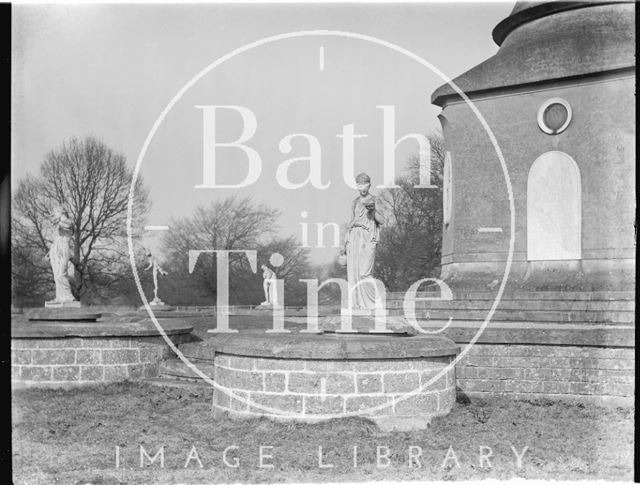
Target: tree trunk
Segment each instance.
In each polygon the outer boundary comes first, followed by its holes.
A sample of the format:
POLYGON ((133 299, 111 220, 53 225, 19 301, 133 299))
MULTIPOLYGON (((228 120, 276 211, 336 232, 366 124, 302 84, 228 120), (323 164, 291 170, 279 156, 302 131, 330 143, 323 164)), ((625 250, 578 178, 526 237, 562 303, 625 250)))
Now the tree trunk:
POLYGON ((74 246, 73 250, 74 258, 73 262, 75 271, 74 272, 74 277, 72 283, 73 293, 76 299, 79 301, 81 300, 81 291, 83 280, 83 268, 81 267, 80 248, 80 234, 76 226, 76 230, 74 233, 74 246))

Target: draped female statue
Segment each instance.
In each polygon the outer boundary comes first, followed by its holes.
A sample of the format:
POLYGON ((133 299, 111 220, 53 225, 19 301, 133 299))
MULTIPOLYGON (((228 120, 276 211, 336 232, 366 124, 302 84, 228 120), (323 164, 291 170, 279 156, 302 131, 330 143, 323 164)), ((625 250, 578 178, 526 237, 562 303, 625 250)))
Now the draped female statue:
POLYGON ((352 309, 359 309, 372 310, 376 308, 376 291, 373 283, 357 284, 365 280, 373 278, 376 245, 379 240, 380 227, 385 221, 377 206, 377 198, 370 193, 371 181, 367 174, 361 173, 356 178, 356 183, 359 195, 352 203, 352 218, 348 225, 341 254, 346 254, 348 287, 351 293, 352 309))
POLYGON ((55 207, 53 217, 53 239, 52 244, 48 253, 53 273, 55 285, 55 299, 48 302, 46 302, 46 306, 64 306, 64 304, 71 302, 77 302, 71 291, 69 278, 73 276, 74 268, 71 258, 71 251, 70 244, 73 233, 73 226, 66 210, 60 207, 55 207))

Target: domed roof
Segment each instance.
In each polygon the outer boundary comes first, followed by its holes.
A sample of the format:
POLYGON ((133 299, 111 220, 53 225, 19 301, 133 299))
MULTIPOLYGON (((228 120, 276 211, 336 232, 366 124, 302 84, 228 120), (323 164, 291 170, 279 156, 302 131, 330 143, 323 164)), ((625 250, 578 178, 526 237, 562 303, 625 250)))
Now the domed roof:
MULTIPOLYGON (((509 16, 510 17, 522 11, 545 3, 549 4, 549 2, 535 1, 518 1, 515 5, 509 16)), ((564 3, 569 3, 567 2, 561 2, 564 3)), ((553 3, 558 3, 557 1, 553 3)))
MULTIPOLYGON (((618 1, 594 2, 518 2, 509 16, 498 24, 493 31, 493 38, 500 48, 497 54, 453 80, 455 84, 467 94, 500 88, 635 67, 635 10, 633 1, 622 2, 618 1)), ((452 87, 445 83, 432 94, 432 104, 443 106, 449 97, 459 97, 452 87)))
POLYGON ((518 26, 524 23, 559 12, 573 9, 586 7, 594 5, 595 2, 567 1, 553 1, 549 2, 535 1, 518 1, 515 5, 509 16, 500 22, 494 29, 492 33, 492 37, 497 45, 501 45, 507 35, 518 26))

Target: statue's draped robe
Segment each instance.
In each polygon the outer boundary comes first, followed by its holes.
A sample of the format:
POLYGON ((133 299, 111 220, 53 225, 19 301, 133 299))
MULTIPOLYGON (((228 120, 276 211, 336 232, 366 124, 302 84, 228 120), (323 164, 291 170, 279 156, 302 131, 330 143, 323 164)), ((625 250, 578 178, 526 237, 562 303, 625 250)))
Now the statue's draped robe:
POLYGON ((67 302, 75 300, 70 288, 68 267, 70 262, 71 253, 70 246, 70 241, 72 233, 72 229, 71 220, 64 218, 59 221, 54 230, 54 236, 52 245, 49 254, 51 264, 54 278, 56 293, 55 302, 67 302))
POLYGON ((356 286, 357 283, 373 277, 376 245, 379 239, 379 225, 363 204, 359 196, 353 203, 353 225, 348 234, 347 255, 347 273, 348 285, 352 300, 351 308, 372 310, 376 308, 376 292, 373 282, 363 283, 356 286))

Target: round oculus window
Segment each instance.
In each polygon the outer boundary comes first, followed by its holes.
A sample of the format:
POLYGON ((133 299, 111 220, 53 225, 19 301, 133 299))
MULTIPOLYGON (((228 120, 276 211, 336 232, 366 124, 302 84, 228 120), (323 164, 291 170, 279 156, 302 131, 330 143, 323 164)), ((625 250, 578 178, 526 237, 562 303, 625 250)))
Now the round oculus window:
POLYGON ((547 134, 558 134, 564 131, 570 123, 572 114, 570 105, 566 100, 559 98, 552 98, 543 103, 539 109, 537 118, 540 129, 547 134))

